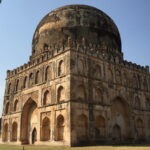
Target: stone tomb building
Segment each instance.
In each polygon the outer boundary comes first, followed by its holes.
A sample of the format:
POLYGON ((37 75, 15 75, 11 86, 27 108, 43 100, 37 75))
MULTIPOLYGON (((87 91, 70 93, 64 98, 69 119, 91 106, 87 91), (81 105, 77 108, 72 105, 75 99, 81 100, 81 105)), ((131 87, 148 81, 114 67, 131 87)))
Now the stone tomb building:
POLYGON ((121 45, 121 38, 117 27, 111 18, 101 11, 90 6, 80 5, 69 5, 57 9, 49 13, 41 20, 36 29, 33 37, 32 46, 32 53, 27 63, 13 70, 7 70, 6 87, 4 98, 2 119, 1 128, 1 139, 2 143, 27 144, 39 144, 56 145, 61 144, 71 146, 88 143, 110 143, 115 141, 123 143, 143 141, 147 142, 150 141, 150 78, 149 67, 144 67, 124 60, 121 45))

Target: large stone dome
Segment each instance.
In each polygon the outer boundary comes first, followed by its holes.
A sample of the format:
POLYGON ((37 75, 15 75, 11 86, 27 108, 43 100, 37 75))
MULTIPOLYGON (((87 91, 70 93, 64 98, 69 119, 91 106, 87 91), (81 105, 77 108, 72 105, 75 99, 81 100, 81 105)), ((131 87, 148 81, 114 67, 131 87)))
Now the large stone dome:
POLYGON ((70 5, 62 7, 61 7, 52 11, 45 16, 40 22, 37 27, 34 34, 32 44, 32 57, 35 57, 39 55, 45 51, 45 50, 50 51, 54 48, 64 47, 67 45, 68 39, 72 40, 74 45, 78 45, 78 43, 82 43, 83 42, 87 44, 85 45, 95 45, 103 48, 104 49, 112 49, 112 50, 120 53, 121 51, 121 41, 119 32, 117 27, 111 18, 99 9, 90 6, 84 5, 70 5))

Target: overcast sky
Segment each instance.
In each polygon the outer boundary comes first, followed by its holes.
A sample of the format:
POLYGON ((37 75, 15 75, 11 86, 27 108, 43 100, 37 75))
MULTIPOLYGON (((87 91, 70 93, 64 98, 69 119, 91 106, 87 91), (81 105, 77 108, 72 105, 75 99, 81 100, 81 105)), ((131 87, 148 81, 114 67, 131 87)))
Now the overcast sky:
POLYGON ((5 84, 6 70, 11 70, 16 68, 22 65, 27 62, 31 53, 31 46, 33 34, 35 29, 39 22, 45 15, 51 11, 56 8, 64 5, 75 4, 85 4, 90 5, 102 10, 112 18, 118 27, 121 35, 122 43, 122 50, 124 54, 124 58, 129 61, 139 64, 143 66, 150 65, 150 0, 2 0, 2 2, 0 5, 0 110, 2 110, 3 97, 4 93, 5 84))

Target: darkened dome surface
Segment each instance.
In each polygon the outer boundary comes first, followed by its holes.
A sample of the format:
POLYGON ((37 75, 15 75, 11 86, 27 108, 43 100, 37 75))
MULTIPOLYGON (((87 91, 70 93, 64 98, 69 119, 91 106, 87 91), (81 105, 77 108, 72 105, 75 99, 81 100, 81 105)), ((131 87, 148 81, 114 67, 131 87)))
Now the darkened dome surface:
POLYGON ((32 57, 37 56, 42 53, 45 49, 49 51, 55 47, 59 47, 67 45, 68 39, 71 38, 73 42, 74 40, 74 45, 77 45, 78 43, 85 42, 86 44, 97 45, 100 47, 113 49, 113 51, 121 52, 121 41, 119 32, 117 27, 111 18, 99 9, 90 6, 84 5, 70 5, 62 7, 61 7, 52 11, 45 16, 40 22, 36 29, 33 37, 32 46, 32 57))

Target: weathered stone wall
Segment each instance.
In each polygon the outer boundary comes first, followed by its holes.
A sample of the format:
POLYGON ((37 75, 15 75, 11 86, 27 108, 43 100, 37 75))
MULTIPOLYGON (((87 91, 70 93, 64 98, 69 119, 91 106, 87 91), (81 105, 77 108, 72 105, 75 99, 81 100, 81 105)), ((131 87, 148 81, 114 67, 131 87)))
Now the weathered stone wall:
POLYGON ((73 5, 60 8, 47 15, 39 24, 34 34, 32 46, 32 54, 28 63, 21 66, 11 71, 7 71, 6 88, 4 98, 3 110, 1 128, 1 140, 3 143, 20 144, 44 144, 48 145, 57 144, 55 145, 63 144, 72 146, 81 144, 112 143, 116 142, 123 143, 142 141, 150 141, 150 78, 149 67, 144 67, 124 60, 121 48, 121 42, 119 32, 113 21, 104 13, 92 7, 80 5, 73 5))

